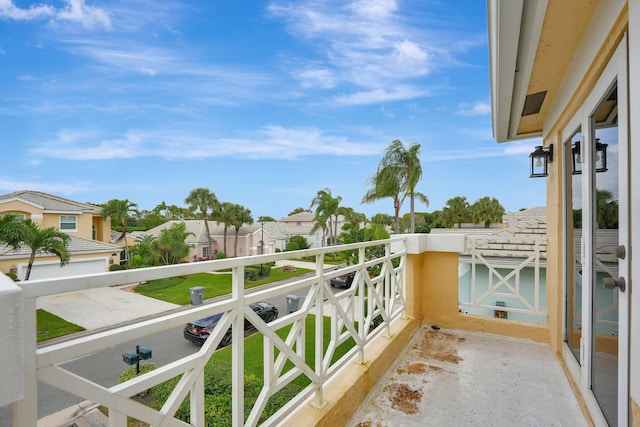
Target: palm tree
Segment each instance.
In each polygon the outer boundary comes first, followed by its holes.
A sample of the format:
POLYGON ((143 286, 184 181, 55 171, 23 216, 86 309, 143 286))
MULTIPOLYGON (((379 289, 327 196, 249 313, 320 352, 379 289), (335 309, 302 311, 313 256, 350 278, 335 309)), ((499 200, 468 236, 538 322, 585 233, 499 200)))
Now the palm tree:
POLYGON ((235 228, 234 253, 234 257, 238 256, 237 255, 237 246, 239 234, 239 231, 243 224, 253 224, 254 220, 251 215, 251 211, 243 206, 238 204, 232 204, 229 208, 229 216, 231 225, 235 228))
POLYGON ((461 223, 467 221, 470 216, 470 206, 466 198, 462 196, 457 196, 447 201, 447 205, 443 208, 442 215, 442 221, 447 225, 458 224, 458 228, 461 228, 461 223))
POLYGON ((474 222, 483 223, 485 228, 490 228, 491 224, 501 222, 505 212, 504 208, 496 198, 490 198, 486 196, 477 200, 471 207, 471 211, 474 222))
POLYGON ((7 214, 0 216, 0 244, 5 244, 14 250, 19 249, 22 238, 22 234, 21 219, 14 215, 7 214))
POLYGON ((340 212, 340 207, 339 205, 342 199, 342 196, 332 197, 330 188, 326 188, 322 190, 319 190, 309 206, 312 208, 316 208, 315 213, 315 217, 314 219, 316 223, 313 228, 312 233, 322 226, 324 228, 321 224, 325 224, 329 221, 329 237, 333 236, 333 243, 337 244, 337 229, 338 219, 340 212), (333 233, 331 229, 331 217, 335 216, 335 224, 333 233))
POLYGON ((422 178, 422 170, 419 157, 420 144, 412 143, 406 150, 401 140, 395 138, 385 151, 375 174, 368 181, 371 187, 365 194, 361 203, 371 203, 378 200, 391 197, 394 205, 394 228, 397 234, 400 230, 399 217, 400 209, 405 199, 410 197, 410 215, 411 219, 410 228, 412 234, 415 230, 415 198, 427 206, 429 202, 428 197, 422 193, 416 191, 416 187, 422 178))
POLYGON ((218 226, 221 222, 223 225, 223 252, 227 257, 227 235, 228 227, 232 225, 232 220, 231 216, 233 208, 233 204, 229 202, 224 202, 220 204, 215 220, 216 219, 218 226))
POLYGON ((22 243, 29 248, 31 252, 24 280, 29 280, 30 275, 35 258, 37 253, 47 253, 55 255, 60 258, 60 265, 63 266, 69 262, 70 256, 67 247, 70 240, 69 235, 52 227, 42 229, 29 218, 21 222, 22 243))
POLYGON ((619 208, 617 200, 613 200, 613 194, 610 190, 596 189, 596 218, 599 229, 617 229, 619 220, 618 217, 618 212, 619 208))
POLYGON ((209 257, 213 258, 213 240, 210 233, 208 221, 208 213, 210 212, 215 216, 219 209, 219 202, 215 194, 207 188, 194 188, 185 199, 185 203, 190 205, 190 209, 193 211, 199 211, 204 222, 206 232, 208 241, 209 253, 209 257))
POLYGON ((125 258, 128 258, 128 253, 129 251, 126 233, 127 221, 130 216, 129 213, 137 213, 138 205, 126 199, 122 200, 116 199, 112 199, 102 205, 102 214, 103 220, 110 216, 113 221, 119 223, 122 227, 122 231, 121 238, 124 238, 125 246, 125 258))

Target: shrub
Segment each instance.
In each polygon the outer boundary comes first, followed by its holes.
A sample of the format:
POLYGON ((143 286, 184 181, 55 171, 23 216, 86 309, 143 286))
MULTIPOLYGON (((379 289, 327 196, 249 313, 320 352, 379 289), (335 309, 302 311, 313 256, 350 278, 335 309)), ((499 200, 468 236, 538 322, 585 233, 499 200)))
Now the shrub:
POLYGON ((114 271, 125 270, 126 268, 125 266, 118 264, 113 264, 109 266, 109 271, 114 271))
POLYGON ((19 281, 17 276, 16 273, 10 272, 5 274, 14 281, 19 281))
POLYGON ((215 257, 216 261, 218 259, 226 259, 227 257, 225 253, 221 251, 220 251, 216 253, 215 257))
MULTIPOLYGON (((138 376, 146 373, 156 369, 156 365, 153 363, 139 363, 140 372, 136 374, 137 367, 134 365, 129 368, 121 373, 118 378, 119 382, 122 383, 132 379, 138 376)), ((139 393, 137 396, 143 397, 150 393, 153 389, 153 388, 139 393)))

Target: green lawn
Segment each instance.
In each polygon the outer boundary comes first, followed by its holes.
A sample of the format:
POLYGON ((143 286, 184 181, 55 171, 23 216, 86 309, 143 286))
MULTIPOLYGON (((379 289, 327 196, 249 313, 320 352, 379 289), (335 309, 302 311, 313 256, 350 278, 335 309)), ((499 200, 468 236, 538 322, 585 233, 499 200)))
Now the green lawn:
POLYGON ((69 322, 53 314, 39 308, 36 313, 37 317, 37 342, 43 341, 85 330, 84 328, 75 324, 69 322))
MULTIPOLYGON (((134 291, 146 296, 181 305, 187 305, 191 303, 190 288, 200 286, 204 287, 204 299, 212 298, 228 294, 232 292, 231 273, 221 273, 217 274, 205 273, 197 273, 191 275, 151 281, 135 287, 134 291)), ((297 268, 294 272, 283 272, 276 268, 271 270, 271 276, 255 281, 245 280, 245 289, 305 274, 314 270, 297 268)))
MULTIPOLYGON (((214 353, 205 368, 205 414, 209 425, 230 425, 231 419, 231 366, 232 348, 229 346, 214 353)), ((245 339, 245 346, 244 350, 245 358, 244 382, 245 394, 245 416, 248 415, 255 402, 263 383, 263 338, 261 334, 255 334, 245 339)), ((260 421, 263 422, 310 383, 309 377, 301 375, 270 398, 260 421)), ((305 360, 309 366, 314 367, 315 331, 315 316, 309 315, 305 322, 305 360)), ((154 387, 152 392, 153 400, 150 404, 157 409, 161 408, 178 381, 177 377, 158 386, 154 387)), ((333 362, 342 356, 355 345, 352 339, 339 346, 333 358, 333 362)), ((189 422, 188 396, 178 411, 177 418, 189 422)), ((330 318, 325 316, 323 338, 325 351, 330 341, 330 318)), ((280 337, 285 338, 291 327, 290 325, 277 331, 280 337)), ((287 362, 283 372, 290 370, 293 366, 291 362, 287 362)))

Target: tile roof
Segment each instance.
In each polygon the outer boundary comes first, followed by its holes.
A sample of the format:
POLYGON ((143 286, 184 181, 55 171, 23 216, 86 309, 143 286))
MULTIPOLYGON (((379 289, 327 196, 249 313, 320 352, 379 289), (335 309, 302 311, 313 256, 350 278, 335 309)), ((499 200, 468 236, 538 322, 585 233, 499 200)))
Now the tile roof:
MULTIPOLYGON (((100 254, 112 252, 120 252, 122 248, 116 245, 102 242, 94 240, 86 239, 74 236, 69 236, 71 237, 67 248, 71 256, 83 254, 100 254)), ((24 246, 15 251, 5 245, 0 245, 0 259, 27 258, 30 254, 30 249, 24 246)), ((41 253, 35 256, 50 256, 53 254, 41 253)))
POLYGON ((87 203, 83 203, 45 193, 36 191, 19 191, 7 194, 0 195, 0 203, 7 202, 13 200, 22 200, 41 207, 44 211, 65 212, 71 212, 101 214, 102 208, 98 206, 87 203))

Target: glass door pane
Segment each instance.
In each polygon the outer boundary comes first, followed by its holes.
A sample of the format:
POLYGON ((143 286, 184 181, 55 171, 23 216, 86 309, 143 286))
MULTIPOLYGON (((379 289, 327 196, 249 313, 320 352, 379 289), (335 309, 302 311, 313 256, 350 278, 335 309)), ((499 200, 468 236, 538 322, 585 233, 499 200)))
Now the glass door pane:
POLYGON ((593 226, 594 243, 593 248, 594 270, 592 284, 592 328, 593 332, 591 349, 592 365, 592 391, 610 425, 617 425, 618 387, 618 297, 618 289, 608 289, 603 286, 605 278, 617 279, 619 275, 618 259, 615 252, 619 239, 619 219, 618 144, 617 85, 613 85, 598 106, 593 116, 590 117, 592 136, 589 146, 594 186, 592 190, 592 213, 595 220, 593 226))

